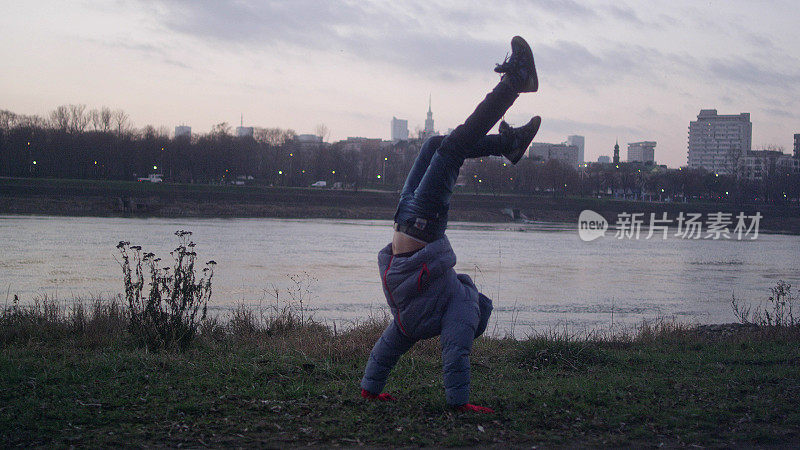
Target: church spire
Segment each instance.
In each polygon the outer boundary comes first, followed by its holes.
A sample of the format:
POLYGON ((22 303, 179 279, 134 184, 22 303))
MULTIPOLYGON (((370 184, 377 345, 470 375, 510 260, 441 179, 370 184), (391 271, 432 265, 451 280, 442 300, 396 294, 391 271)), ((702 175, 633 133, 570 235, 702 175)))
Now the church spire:
POLYGON ((424 133, 426 137, 429 137, 435 135, 433 114, 432 111, 432 103, 431 96, 429 93, 429 109, 427 113, 427 117, 425 121, 424 133))
POLYGON ((618 139, 617 137, 616 142, 614 147, 614 151, 613 162, 615 164, 619 164, 619 148, 618 139))

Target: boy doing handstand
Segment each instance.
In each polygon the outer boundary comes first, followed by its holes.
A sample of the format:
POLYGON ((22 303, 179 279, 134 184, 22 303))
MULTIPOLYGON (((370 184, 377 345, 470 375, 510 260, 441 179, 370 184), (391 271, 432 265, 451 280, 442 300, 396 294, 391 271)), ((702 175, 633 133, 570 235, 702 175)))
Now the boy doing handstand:
POLYGON ((361 395, 367 399, 394 400, 389 394, 381 393, 391 370, 399 359, 416 341, 441 335, 444 383, 447 403, 452 407, 464 411, 494 412, 488 408, 469 404, 470 376, 469 356, 473 340, 485 331, 492 308, 491 300, 479 292, 469 275, 455 273, 456 256, 445 234, 450 199, 460 168, 466 159, 494 155, 507 157, 514 165, 519 161, 539 129, 541 118, 537 116, 520 128, 512 128, 504 121, 500 123, 499 134, 486 135, 502 117, 521 93, 538 91, 538 82, 532 51, 523 38, 516 36, 511 41, 512 55, 494 69, 503 74, 501 80, 467 119, 447 136, 434 136, 425 141, 405 182, 394 219, 393 241, 379 252, 378 261, 383 289, 394 318, 371 351, 361 383, 361 395))

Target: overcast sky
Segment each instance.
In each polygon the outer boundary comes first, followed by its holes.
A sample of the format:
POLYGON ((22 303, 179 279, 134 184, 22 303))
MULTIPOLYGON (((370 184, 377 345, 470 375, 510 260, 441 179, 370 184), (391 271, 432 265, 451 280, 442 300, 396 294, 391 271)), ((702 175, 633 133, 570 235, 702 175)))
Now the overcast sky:
POLYGON ((650 1, 646 2, 547 0, 510 1, 323 1, 171 0, 89 1, 0 0, 0 109, 45 116, 58 105, 75 103, 126 110, 137 127, 191 125, 194 132, 206 133, 215 122, 237 125, 243 113, 245 125, 288 128, 310 134, 319 123, 329 127, 331 142, 351 136, 390 138, 391 116, 407 119, 412 132, 423 125, 431 94, 436 129, 444 132, 460 123, 498 79, 491 69, 507 54, 511 37, 519 33, 533 45, 541 91, 520 97, 505 118, 515 126, 538 114, 544 118, 537 142, 563 142, 570 133, 586 136, 586 161, 611 152, 618 137, 624 160, 627 142, 656 140, 656 161, 676 167, 686 164, 688 123, 703 109, 715 108, 722 114, 752 113, 754 149, 774 144, 791 153, 793 133, 800 133, 800 31, 800 4, 795 1, 650 1))

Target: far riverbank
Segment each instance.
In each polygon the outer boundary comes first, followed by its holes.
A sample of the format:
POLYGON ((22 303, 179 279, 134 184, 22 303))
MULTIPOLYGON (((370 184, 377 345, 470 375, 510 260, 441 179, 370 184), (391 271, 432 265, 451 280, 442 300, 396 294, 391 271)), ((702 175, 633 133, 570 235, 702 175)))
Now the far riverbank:
MULTIPOLYGON (((280 187, 182 184, 160 183, 155 184, 118 181, 0 178, 0 214, 124 217, 151 217, 174 218, 190 217, 291 218, 326 218, 391 220, 398 197, 397 191, 363 190, 342 190, 280 187)), ((539 222, 576 223, 581 211, 587 209, 599 212, 612 224, 619 213, 643 213, 646 219, 652 212, 659 216, 665 212, 673 220, 680 212, 709 214, 715 212, 762 214, 760 230, 781 233, 800 234, 800 207, 796 205, 776 205, 697 202, 687 203, 645 202, 596 198, 554 197, 548 195, 480 194, 457 191, 452 198, 450 221, 504 222, 513 220, 509 215, 539 222)))

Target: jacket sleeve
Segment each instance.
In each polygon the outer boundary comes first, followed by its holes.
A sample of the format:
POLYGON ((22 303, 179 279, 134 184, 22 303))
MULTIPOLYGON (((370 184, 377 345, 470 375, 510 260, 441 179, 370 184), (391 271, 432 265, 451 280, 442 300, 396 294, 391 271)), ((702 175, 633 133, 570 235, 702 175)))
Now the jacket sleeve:
POLYGON ((477 306, 474 302, 462 301, 452 301, 443 318, 441 339, 442 349, 444 388, 445 387, 447 403, 452 406, 458 406, 468 403, 470 388, 470 363, 469 356, 475 335, 478 317, 477 306))
POLYGON ((389 374, 392 369, 402 355, 412 347, 414 341, 402 334, 399 329, 394 319, 385 330, 374 346, 370 354, 361 383, 361 388, 366 390, 374 394, 378 394, 382 392, 389 374))

